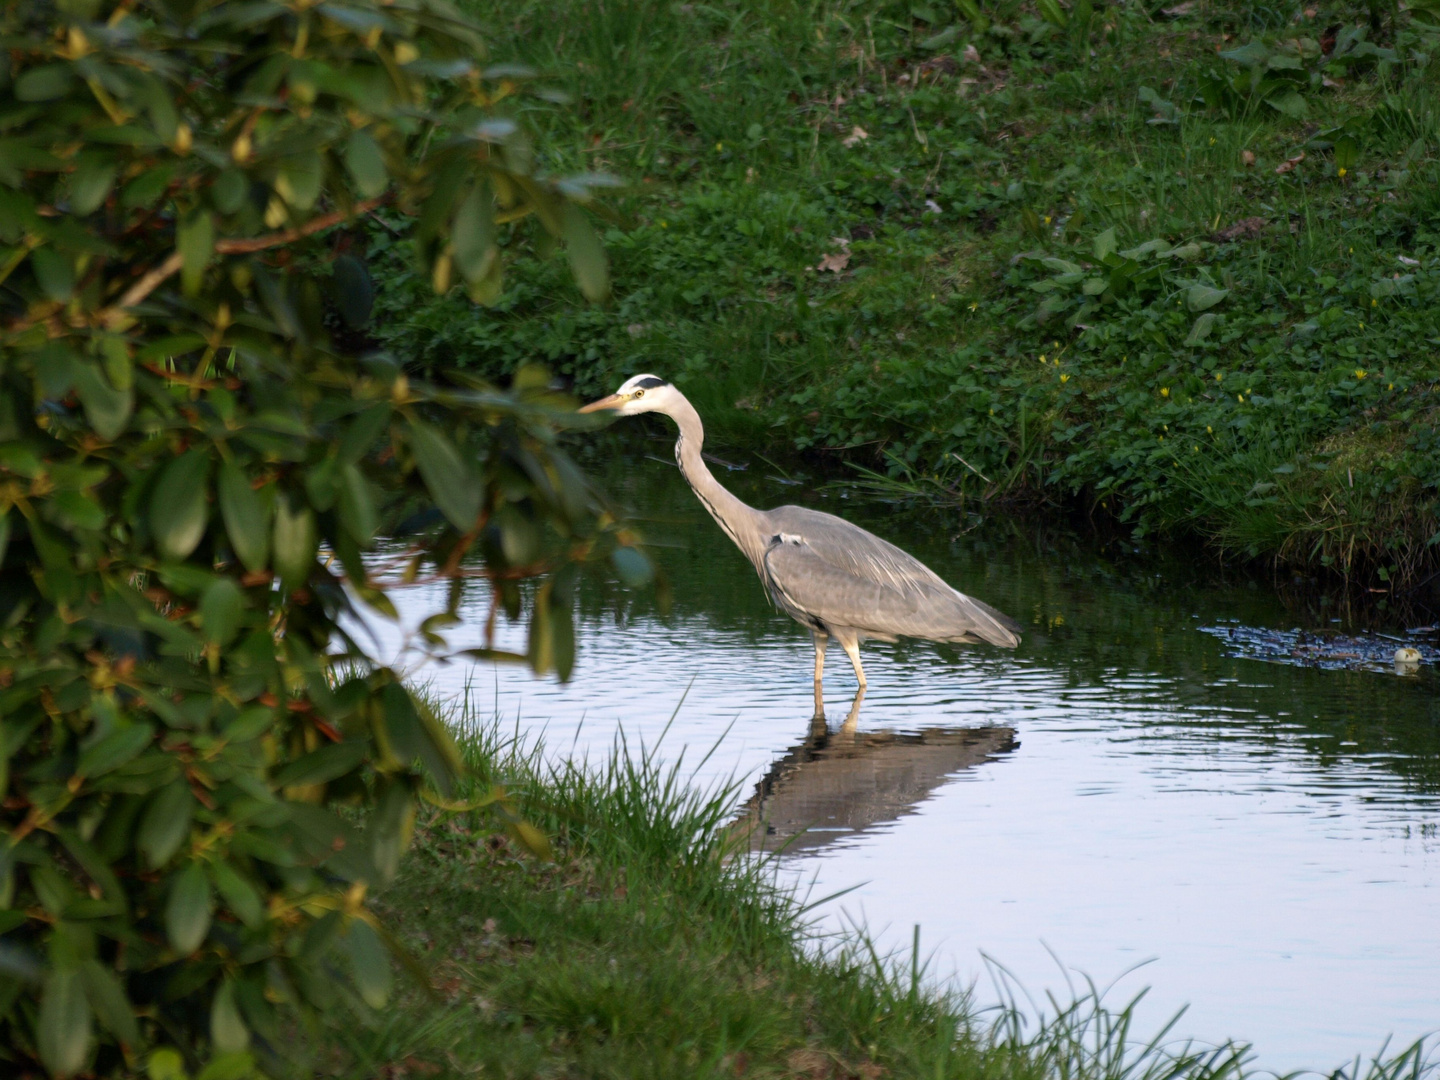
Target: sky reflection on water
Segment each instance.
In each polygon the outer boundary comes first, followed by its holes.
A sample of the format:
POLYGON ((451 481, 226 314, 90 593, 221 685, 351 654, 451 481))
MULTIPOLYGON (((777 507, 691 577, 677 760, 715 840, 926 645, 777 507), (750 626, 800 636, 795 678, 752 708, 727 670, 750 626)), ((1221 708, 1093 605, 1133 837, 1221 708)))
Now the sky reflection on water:
MULTIPOLYGON (((1018 651, 867 645, 868 691, 857 722, 861 733, 981 728, 1013 730, 1013 747, 961 765, 950 779, 879 772, 866 781, 872 802, 907 789, 915 801, 859 830, 835 828, 823 846, 798 846, 786 869, 821 894, 856 887, 823 915, 829 926, 859 918, 892 947, 907 947, 916 922, 938 969, 972 982, 983 973, 982 952, 1004 964, 1034 996, 1065 987, 1054 957, 1103 984, 1142 961, 1152 961, 1119 982, 1115 1002, 1153 986, 1142 1016, 1153 1027, 1189 1001, 1177 1033, 1210 1042, 1227 1037, 1253 1041, 1266 1068, 1328 1068, 1375 1051, 1390 1033, 1401 1045, 1440 1027, 1440 715, 1433 679, 1282 668, 1229 658, 1198 626, 1226 617, 1281 627, 1295 622, 1265 591, 1188 563, 1119 565, 1069 542, 994 530, 953 538, 954 515, 901 517, 833 501, 814 504, 847 514, 913 551, 955 584, 1016 616, 1031 629, 1018 651)), ((695 777, 702 784, 743 777, 742 802, 775 762, 806 739, 811 710, 809 634, 769 609, 753 573, 663 465, 644 465, 633 498, 655 516, 648 533, 677 544, 661 552, 677 598, 668 618, 603 582, 582 588, 577 669, 569 685, 536 680, 518 668, 458 665, 423 672, 443 694, 470 690, 476 705, 558 752, 602 757, 618 734, 696 763, 725 736, 695 777)), ((826 702, 833 729, 846 715, 854 682, 842 655, 830 657, 826 702)), ((477 587, 449 639, 456 648, 478 644, 489 597, 477 587)), ((768 507, 797 495, 757 479, 742 495, 768 507)), ((401 603, 406 614, 433 610, 439 599, 415 589, 401 603)), ((519 630, 503 628, 505 644, 524 647, 519 630)))

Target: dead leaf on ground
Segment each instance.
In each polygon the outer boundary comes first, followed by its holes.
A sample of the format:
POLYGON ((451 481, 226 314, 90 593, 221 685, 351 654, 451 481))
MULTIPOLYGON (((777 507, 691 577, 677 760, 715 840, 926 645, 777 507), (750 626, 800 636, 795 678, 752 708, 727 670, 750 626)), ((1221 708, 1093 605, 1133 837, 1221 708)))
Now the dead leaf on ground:
POLYGON ((383 1065, 380 1075, 387 1080, 403 1080, 403 1078, 432 1076, 442 1071, 441 1067, 430 1062, 424 1061, 412 1055, 405 1058, 403 1062, 395 1063, 394 1062, 383 1065))
POLYGON ((856 125, 848 136, 842 140, 842 145, 848 148, 853 146, 862 141, 868 139, 868 133, 862 128, 856 125))
POLYGON ((1295 169, 1299 164, 1305 160, 1306 155, 1303 151, 1298 154, 1277 165, 1274 171, 1278 175, 1283 175, 1288 173, 1295 169))
POLYGON ((978 64, 981 62, 981 57, 976 47, 972 44, 967 44, 962 52, 963 59, 967 62, 978 64))
POLYGON ((849 251, 850 240, 845 237, 836 236, 831 238, 831 242, 839 250, 824 254, 815 269, 822 272, 828 271, 838 273, 844 270, 848 265, 851 255, 849 251))
POLYGON ((1230 242, 1240 239, 1249 239, 1261 235, 1268 223, 1266 218, 1258 216, 1252 216, 1241 220, 1217 232, 1211 237, 1212 241, 1217 243, 1230 242))
POLYGON ((796 1075, 811 1080, 816 1080, 832 1076, 834 1060, 824 1052, 811 1048, 802 1048, 794 1051, 788 1055, 786 1062, 787 1068, 796 1075))
POLYGON ((1251 150, 1242 150, 1241 157, 1242 163, 1247 167, 1253 166, 1256 161, 1256 156, 1251 150))
POLYGON ((940 55, 922 63, 917 70, 921 73, 927 75, 955 75, 959 70, 959 64, 952 55, 940 55))
POLYGON ((1322 76, 1322 87, 1329 89, 1339 89, 1344 87, 1344 80, 1332 78, 1328 76, 1322 76))
POLYGON ((1162 9, 1162 14, 1172 19, 1181 17, 1190 14, 1196 6, 1194 0, 1186 0, 1184 2, 1162 9))

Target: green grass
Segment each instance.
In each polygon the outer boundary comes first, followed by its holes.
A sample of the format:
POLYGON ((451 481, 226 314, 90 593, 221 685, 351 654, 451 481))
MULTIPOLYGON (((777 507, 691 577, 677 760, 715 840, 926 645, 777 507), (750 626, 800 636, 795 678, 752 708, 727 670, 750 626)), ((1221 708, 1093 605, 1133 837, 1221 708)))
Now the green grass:
MULTIPOLYGON (((798 897, 777 887, 772 865, 734 857, 733 788, 700 792, 685 784, 686 765, 661 766, 653 755, 622 745, 604 763, 551 765, 497 736, 495 727, 461 717, 472 795, 503 779, 525 815, 556 842, 554 862, 531 857, 486 813, 430 814, 421 822, 397 883, 382 897, 381 911, 420 961, 435 989, 433 998, 411 989, 388 1012, 350 1030, 325 1074, 344 1077, 647 1077, 964 1078, 1006 1080, 1237 1080, 1249 1074, 1244 1047, 1186 1044, 1177 1025, 1150 1039, 1133 1030, 1132 1007, 1111 1008, 1091 986, 1071 1004, 1050 1002, 1047 1021, 1037 1027, 1020 1008, 985 1011, 931 979, 918 947, 909 955, 879 956, 863 934, 817 938, 798 897)), ((1352 1080, 1424 1080, 1433 1072, 1418 1050, 1353 1070, 1352 1080)))
POLYGON ((597 308, 580 301, 561 259, 517 227, 505 293, 494 309, 478 309, 458 293, 438 298, 406 268, 404 230, 371 237, 380 283, 380 336, 422 367, 459 366, 497 377, 538 356, 589 394, 643 369, 671 377, 698 403, 716 442, 843 457, 909 484, 930 479, 964 498, 1069 505, 1156 532, 1199 532, 1228 552, 1337 571, 1383 587, 1434 568, 1440 462, 1434 424, 1440 368, 1440 154, 1440 17, 1433 6, 1290 5, 1196 0, 1173 19, 1156 7, 983 3, 984 29, 948 2, 558 0, 472 8, 490 27, 494 55, 531 63, 572 105, 518 104, 555 172, 610 170, 631 183, 609 203, 614 299, 597 308), (1111 228, 1119 252, 1161 240, 1180 255, 1098 258, 1111 228), (1254 44, 1264 79, 1252 94, 1250 67, 1216 53, 1254 44), (842 270, 818 270, 824 255, 849 253, 842 270), (1064 30, 1042 16, 1069 10, 1064 30))

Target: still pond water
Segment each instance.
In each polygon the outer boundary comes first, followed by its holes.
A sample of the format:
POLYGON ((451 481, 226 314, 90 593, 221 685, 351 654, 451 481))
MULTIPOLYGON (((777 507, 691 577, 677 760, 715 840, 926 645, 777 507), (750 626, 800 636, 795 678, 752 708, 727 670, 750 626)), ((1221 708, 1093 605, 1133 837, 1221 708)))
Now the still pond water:
MULTIPOLYGON (((829 733, 812 730, 810 635, 770 608, 752 569, 698 505, 659 443, 626 450, 612 486, 640 516, 674 590, 668 615, 613 582, 589 581, 581 591, 575 676, 566 686, 506 666, 455 666, 416 673, 447 694, 470 689, 478 707, 561 753, 604 757, 622 728, 631 745, 661 743, 661 757, 699 763, 697 783, 745 779, 737 804, 760 799, 780 836, 804 818, 817 827, 790 846, 786 870, 820 895, 852 889, 822 911, 822 925, 864 924, 887 945, 907 949, 916 923, 935 970, 974 984, 980 1002, 996 998, 985 956, 1003 964, 1038 1002, 1047 990, 1068 1001, 1067 979, 1114 985, 1107 1000, 1117 1005, 1150 986, 1140 1016, 1147 1033, 1188 1002, 1175 1033, 1205 1042, 1250 1041, 1265 1069, 1327 1068, 1440 1030, 1440 683, 1427 663, 1416 676, 1303 668, 1228 657, 1226 644, 1200 627, 1341 628, 1328 608, 1286 606, 1266 582, 1234 577, 1183 553, 1126 555, 997 520, 966 531, 956 511, 905 512, 858 496, 820 495, 760 462, 718 477, 754 506, 799 502, 842 514, 912 551, 953 584, 1017 617, 1028 629, 1018 650, 869 643, 864 652, 869 685, 852 738, 839 733, 855 686, 845 655, 832 647, 825 680, 829 733)), ((451 645, 477 645, 489 597, 477 583, 451 645)), ((436 611, 444 601, 417 588, 404 599, 405 612, 436 611)), ((502 640, 524 648, 513 627, 502 640)))

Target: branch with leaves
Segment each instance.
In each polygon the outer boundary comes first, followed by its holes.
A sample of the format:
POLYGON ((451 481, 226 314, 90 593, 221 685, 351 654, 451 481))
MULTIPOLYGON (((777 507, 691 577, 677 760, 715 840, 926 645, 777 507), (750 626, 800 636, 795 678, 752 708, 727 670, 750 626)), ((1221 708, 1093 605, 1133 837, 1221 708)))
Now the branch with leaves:
POLYGON ((525 86, 517 70, 490 66, 477 30, 441 0, 365 0, 292 6, 82 1, 0 8, 7 51, 0 73, 6 140, 0 171, 0 851, 0 1073, 63 1076, 255 1076, 294 1070, 296 1022, 321 1027, 382 1008, 391 991, 394 943, 366 899, 396 873, 422 790, 444 799, 461 764, 442 724, 347 627, 396 615, 380 552, 404 548, 410 577, 448 583, 416 640, 437 653, 470 588, 530 624, 530 666, 568 677, 575 647, 569 607, 581 565, 633 541, 554 437, 576 414, 539 369, 522 369, 511 388, 407 379, 395 358, 346 351, 367 320, 373 288, 361 258, 328 245, 328 235, 389 202, 409 217, 419 267, 440 288, 462 287, 480 303, 500 296, 505 246, 517 228, 545 228, 566 244, 582 291, 599 300, 608 288, 604 256, 586 213, 587 187, 536 174, 523 131, 497 109, 525 86))

